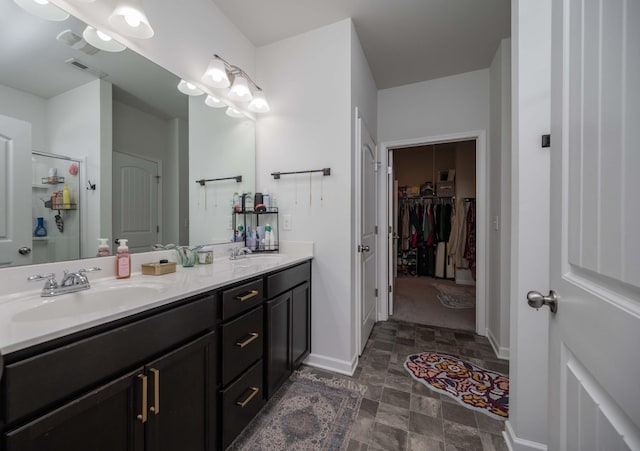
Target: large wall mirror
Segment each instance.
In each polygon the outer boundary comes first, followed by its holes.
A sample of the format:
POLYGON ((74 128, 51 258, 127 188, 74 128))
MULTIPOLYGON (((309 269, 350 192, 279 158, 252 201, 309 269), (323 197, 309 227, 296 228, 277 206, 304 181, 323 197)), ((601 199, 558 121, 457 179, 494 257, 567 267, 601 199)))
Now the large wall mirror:
POLYGON ((0 205, 29 205, 27 209, 3 208, 0 212, 0 267, 95 257, 99 238, 108 238, 113 250, 115 238, 129 238, 132 252, 148 251, 154 243, 186 245, 228 242, 232 238, 230 205, 234 192, 253 191, 255 175, 255 125, 252 120, 227 117, 224 109, 210 108, 204 104, 204 96, 190 98, 176 90, 179 78, 129 49, 119 52, 98 51, 83 39, 84 22, 72 17, 60 22, 47 21, 29 14, 10 0, 0 0, 0 137, 12 137, 2 129, 16 120, 30 124, 30 148, 28 165, 12 167, 8 150, 0 158, 0 177, 4 178, 0 192, 0 205), (242 176, 242 182, 231 179, 199 184, 195 180, 224 178, 242 176), (16 189, 16 180, 27 183, 16 189))

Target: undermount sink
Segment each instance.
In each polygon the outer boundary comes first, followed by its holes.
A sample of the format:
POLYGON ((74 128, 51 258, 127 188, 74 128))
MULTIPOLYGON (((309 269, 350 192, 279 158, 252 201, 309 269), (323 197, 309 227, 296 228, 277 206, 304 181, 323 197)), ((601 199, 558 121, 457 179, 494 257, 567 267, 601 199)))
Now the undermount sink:
POLYGON ((17 322, 29 322, 53 320, 80 315, 90 314, 110 310, 118 311, 123 308, 135 305, 136 301, 146 297, 150 294, 156 295, 164 289, 165 285, 157 283, 142 282, 144 283, 135 283, 103 285, 86 290, 48 298, 42 298, 38 305, 16 313, 12 319, 17 322))
POLYGON ((276 264, 282 262, 287 258, 286 255, 281 254, 261 255, 252 254, 248 254, 248 255, 240 257, 234 260, 230 260, 234 263, 250 265, 276 264))

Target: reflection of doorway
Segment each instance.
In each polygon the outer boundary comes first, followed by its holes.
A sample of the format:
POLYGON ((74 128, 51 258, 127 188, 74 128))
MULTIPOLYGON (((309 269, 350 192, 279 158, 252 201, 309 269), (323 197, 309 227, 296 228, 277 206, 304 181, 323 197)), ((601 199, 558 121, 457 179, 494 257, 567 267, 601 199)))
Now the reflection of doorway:
POLYGON ((476 311, 477 307, 475 285, 476 254, 475 248, 476 162, 476 140, 465 140, 390 150, 389 156, 392 169, 392 180, 397 181, 397 189, 389 205, 390 211, 397 210, 394 217, 396 242, 394 279, 393 318, 406 321, 472 331, 476 331, 476 311))
POLYGON ((158 162, 114 151, 113 156, 113 229, 114 239, 127 238, 130 252, 145 252, 150 250, 152 246, 160 241, 159 191, 161 180, 158 162))

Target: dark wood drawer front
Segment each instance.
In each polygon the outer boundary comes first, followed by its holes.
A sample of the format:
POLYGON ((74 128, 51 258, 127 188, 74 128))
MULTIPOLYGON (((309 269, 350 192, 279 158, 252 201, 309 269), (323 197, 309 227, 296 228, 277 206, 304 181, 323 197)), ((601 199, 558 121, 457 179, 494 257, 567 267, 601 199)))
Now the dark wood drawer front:
POLYGON ((2 384, 6 397, 3 402, 6 423, 11 423, 37 410, 50 406, 56 402, 82 392, 111 376, 140 364, 151 357, 169 349, 206 330, 212 330, 215 326, 215 296, 210 295, 181 306, 82 340, 6 366, 2 384))
POLYGON ((262 361, 260 360, 254 365, 240 378, 223 391, 222 389, 222 449, 226 449, 264 405, 265 401, 263 387, 263 382, 262 361))
POLYGON ((257 360, 261 358, 263 353, 263 307, 261 306, 254 310, 241 316, 240 317, 221 326, 222 346, 222 386, 226 385, 257 360))
POLYGON ((271 298, 284 292, 300 284, 310 280, 310 262, 305 262, 305 263, 298 265, 267 277, 267 298, 271 298))
POLYGON ((260 304, 264 300, 263 291, 263 283, 261 278, 224 291, 222 293, 222 319, 223 321, 252 308, 260 304))

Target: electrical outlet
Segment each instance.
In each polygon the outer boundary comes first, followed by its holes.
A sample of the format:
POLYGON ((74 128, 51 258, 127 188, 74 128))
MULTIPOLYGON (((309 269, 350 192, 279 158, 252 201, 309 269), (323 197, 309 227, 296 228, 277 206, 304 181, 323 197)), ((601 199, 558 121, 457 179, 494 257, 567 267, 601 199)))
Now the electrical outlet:
POLYGON ((288 215, 283 215, 283 230, 287 230, 287 231, 292 229, 292 219, 290 214, 286 214, 288 215))
POLYGON ((494 228, 497 232, 499 230, 500 220, 499 221, 499 216, 495 216, 494 223, 494 228))

